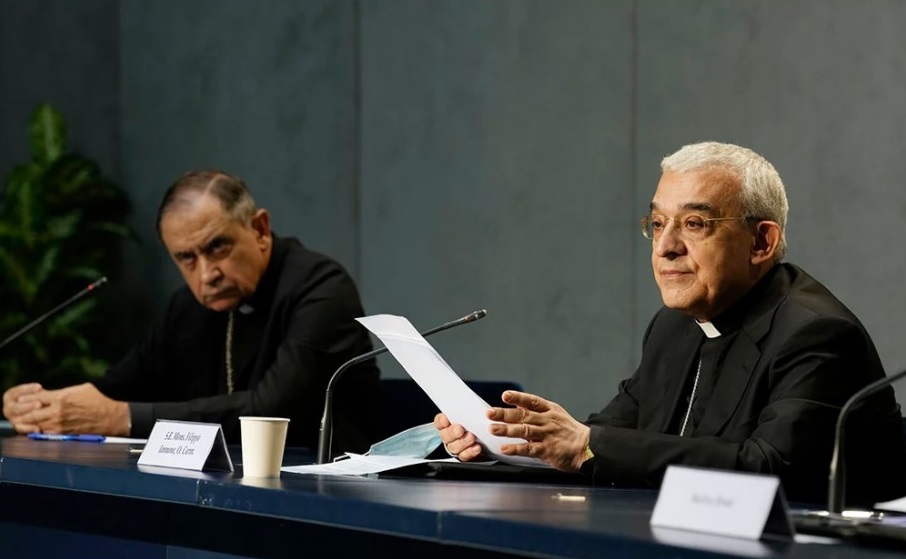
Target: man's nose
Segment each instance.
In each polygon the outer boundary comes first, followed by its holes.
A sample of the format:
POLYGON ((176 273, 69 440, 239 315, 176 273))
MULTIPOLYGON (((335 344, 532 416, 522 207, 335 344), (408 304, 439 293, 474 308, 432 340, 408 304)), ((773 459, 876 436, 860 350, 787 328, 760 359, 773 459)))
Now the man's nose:
POLYGON ((222 273, 217 264, 205 258, 200 259, 201 267, 201 279, 206 284, 216 284, 222 277, 222 273))
POLYGON ((653 249, 656 255, 660 257, 669 257, 685 253, 685 245, 680 231, 674 219, 670 219, 665 225, 659 236, 653 242, 653 249))

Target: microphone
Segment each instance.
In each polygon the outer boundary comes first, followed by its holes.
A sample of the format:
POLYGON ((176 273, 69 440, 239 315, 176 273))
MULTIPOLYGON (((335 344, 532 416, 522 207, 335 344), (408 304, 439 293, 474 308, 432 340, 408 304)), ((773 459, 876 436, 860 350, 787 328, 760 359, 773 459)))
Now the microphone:
POLYGON ((104 276, 90 284, 86 287, 62 303, 53 308, 0 342, 0 349, 34 328, 53 315, 90 293, 103 284, 107 282, 107 277, 104 276))
MULTIPOLYGON (((324 464, 329 461, 331 449, 333 427, 332 422, 332 409, 333 389, 340 376, 352 366, 389 351, 385 346, 361 355, 354 357, 341 365, 333 374, 329 380, 325 395, 325 403, 319 431, 319 438, 317 454, 317 464, 324 464)), ((428 330, 420 334, 423 338, 441 331, 478 320, 487 315, 486 310, 481 309, 455 320, 443 324, 428 330)))
POLYGON ((842 407, 837 420, 834 441, 834 448, 830 465, 828 493, 828 512, 832 514, 841 514, 844 509, 846 474, 845 473, 845 448, 844 425, 847 417, 854 406, 860 401, 880 391, 906 375, 906 369, 892 376, 882 378, 867 385, 853 395, 842 407))

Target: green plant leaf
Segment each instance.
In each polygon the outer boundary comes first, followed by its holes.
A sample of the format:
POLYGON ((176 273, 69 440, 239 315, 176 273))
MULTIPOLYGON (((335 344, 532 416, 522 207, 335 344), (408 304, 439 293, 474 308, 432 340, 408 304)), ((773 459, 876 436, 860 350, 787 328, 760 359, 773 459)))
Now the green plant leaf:
POLYGON ((45 174, 46 180, 55 196, 59 196, 63 198, 85 194, 89 194, 93 197, 100 188, 94 185, 102 182, 100 168, 96 162, 77 154, 65 154, 55 160, 45 174))
MULTIPOLYGON (((11 281, 11 285, 7 283, 6 288, 12 288, 26 305, 31 304, 31 299, 32 289, 30 289, 30 283, 26 269, 14 256, 2 246, 0 246, 0 263, 5 271, 4 276, 11 281)), ((12 302, 5 302, 8 305, 12 302)))
POLYGON ((60 245, 52 245, 46 250, 36 269, 32 283, 36 292, 41 288, 56 269, 56 264, 60 250, 60 245))
MULTIPOLYGON (((123 239, 134 240, 138 237, 126 224, 131 207, 126 191, 104 176, 96 160, 76 153, 67 153, 65 124, 60 112, 47 104, 35 109, 29 121, 28 135, 32 156, 29 162, 12 167, 0 189, 0 334, 9 335, 104 274, 102 270, 120 270, 123 239)), ((15 350, 0 354, 0 387, 24 379, 61 386, 103 373, 107 364, 96 355, 105 342, 105 330, 96 326, 106 322, 101 313, 110 311, 97 301, 86 298, 65 309, 46 323, 17 339, 15 350)))
POLYGON ((80 368, 88 378, 98 378, 104 375, 111 365, 106 361, 101 359, 91 358, 86 356, 80 359, 80 368))
POLYGON ((66 148, 66 130, 61 113, 49 104, 42 104, 33 112, 30 123, 30 140, 33 158, 40 165, 47 167, 62 155, 66 148))
POLYGON ((127 226, 110 222, 97 222, 90 224, 89 228, 93 230, 109 233, 125 239, 135 239, 136 237, 135 233, 127 226))
POLYGON ((20 233, 20 239, 28 246, 34 246, 35 236, 34 224, 39 221, 39 216, 43 213, 40 183, 41 169, 33 163, 15 166, 7 177, 6 187, 4 191, 4 201, 2 211, 3 221, 10 225, 14 224, 20 233))
POLYGON ((49 219, 47 223, 47 227, 49 239, 54 240, 66 239, 76 233, 82 217, 81 211, 77 210, 65 215, 49 219))
POLYGON ((6 222, 0 221, 0 239, 17 239, 21 237, 21 229, 11 224, 6 222))
POLYGON ((54 322, 58 327, 70 327, 76 322, 82 319, 90 314, 97 304, 97 300, 89 298, 77 302, 60 313, 54 322))
POLYGON ((93 267, 80 266, 71 268, 65 273, 69 277, 85 279, 92 281, 96 280, 105 275, 101 270, 93 267))

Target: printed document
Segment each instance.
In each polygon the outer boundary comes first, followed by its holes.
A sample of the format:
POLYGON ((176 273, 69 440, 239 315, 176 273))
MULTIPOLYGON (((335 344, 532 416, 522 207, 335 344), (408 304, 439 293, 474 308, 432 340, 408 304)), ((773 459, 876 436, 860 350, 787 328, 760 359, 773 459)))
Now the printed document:
POLYGON ((490 433, 489 428, 492 422, 486 417, 486 410, 491 407, 464 382, 406 318, 393 315, 374 315, 356 319, 383 342, 394 357, 451 422, 460 424, 467 430, 473 433, 491 460, 522 466, 551 467, 539 459, 521 456, 510 456, 500 453, 500 447, 504 444, 517 444, 527 442, 523 439, 497 436, 490 433))

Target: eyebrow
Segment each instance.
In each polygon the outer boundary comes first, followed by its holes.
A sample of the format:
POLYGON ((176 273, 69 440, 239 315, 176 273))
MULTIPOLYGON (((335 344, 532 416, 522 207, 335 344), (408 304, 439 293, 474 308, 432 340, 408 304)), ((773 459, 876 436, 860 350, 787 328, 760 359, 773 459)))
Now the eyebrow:
MULTIPOLYGON (((711 214, 717 213, 715 209, 712 205, 706 203, 696 202, 689 202, 691 203, 686 203, 681 206, 681 209, 688 210, 692 210, 699 211, 711 214)), ((649 206, 649 210, 656 210, 660 209, 656 203, 652 201, 649 206)))
POLYGON ((229 236, 222 234, 218 234, 204 243, 202 245, 200 250, 203 252, 208 252, 213 249, 213 246, 217 243, 227 243, 231 242, 231 238, 229 236))
POLYGON ((232 238, 228 235, 222 234, 218 234, 203 243, 196 249, 181 250, 173 253, 174 257, 179 258, 194 256, 198 253, 207 254, 212 250, 215 243, 232 243, 232 238))

